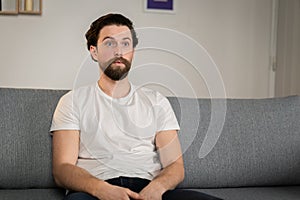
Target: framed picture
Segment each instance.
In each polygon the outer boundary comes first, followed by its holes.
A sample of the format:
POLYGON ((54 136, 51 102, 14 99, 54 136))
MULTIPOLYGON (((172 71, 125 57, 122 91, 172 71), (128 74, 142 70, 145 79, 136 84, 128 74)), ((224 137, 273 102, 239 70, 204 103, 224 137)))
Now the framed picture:
POLYGON ((175 1, 177 0, 144 0, 144 7, 146 12, 152 12, 167 13, 174 14, 176 10, 175 1))

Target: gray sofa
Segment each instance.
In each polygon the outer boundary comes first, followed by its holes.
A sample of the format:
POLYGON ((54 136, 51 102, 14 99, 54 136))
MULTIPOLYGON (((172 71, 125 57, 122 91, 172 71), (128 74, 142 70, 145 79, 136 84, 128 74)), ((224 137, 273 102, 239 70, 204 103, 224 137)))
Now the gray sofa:
MULTIPOLYGON (((294 96, 290 97, 266 99, 221 99, 217 100, 180 98, 170 97, 169 99, 181 124, 180 138, 183 146, 186 171, 186 178, 178 187, 198 190, 227 200, 300 200, 300 96, 294 96), (207 155, 201 156, 200 148, 204 146, 211 147, 207 155), (225 118, 218 114, 219 108, 211 105, 221 105, 225 118), (216 120, 221 127, 211 126, 212 120, 216 120)), ((60 90, 25 89, 0 88, 0 200, 7 200, 15 199, 30 200, 41 199, 55 200, 63 198, 64 190, 56 187, 51 172, 51 138, 49 130, 53 112, 60 97, 68 91, 60 90)))

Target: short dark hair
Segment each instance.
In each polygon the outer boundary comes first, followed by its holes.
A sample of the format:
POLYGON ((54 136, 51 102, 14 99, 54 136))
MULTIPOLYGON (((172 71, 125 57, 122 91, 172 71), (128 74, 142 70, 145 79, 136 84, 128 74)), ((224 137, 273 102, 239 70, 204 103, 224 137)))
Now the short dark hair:
POLYGON ((86 32, 85 36, 87 40, 87 47, 89 51, 91 45, 92 46, 97 46, 97 42, 99 38, 99 34, 102 28, 109 25, 127 26, 130 29, 132 37, 133 43, 133 47, 135 48, 138 43, 138 39, 136 33, 134 29, 133 24, 129 19, 124 16, 120 14, 113 14, 112 13, 102 16, 96 20, 90 25, 90 29, 86 32))

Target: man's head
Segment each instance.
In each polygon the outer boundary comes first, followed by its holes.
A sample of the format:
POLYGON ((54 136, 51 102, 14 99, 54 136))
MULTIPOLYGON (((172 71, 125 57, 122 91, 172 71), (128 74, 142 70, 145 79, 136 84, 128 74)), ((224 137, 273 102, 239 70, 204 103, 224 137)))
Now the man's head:
POLYGON ((133 47, 135 48, 138 43, 138 39, 136 35, 136 33, 134 29, 133 24, 129 19, 124 16, 120 14, 108 14, 103 16, 102 16, 96 20, 91 24, 90 28, 85 35, 87 40, 87 46, 88 50, 90 50, 90 46, 97 46, 97 42, 99 37, 99 34, 102 28, 106 26, 112 25, 123 26, 127 26, 131 32, 133 41, 133 47))
POLYGON ((116 81, 121 80, 126 77, 130 69, 133 56, 134 49, 138 43, 138 40, 132 22, 127 18, 122 15, 118 14, 109 14, 99 18, 91 24, 90 28, 85 35, 87 40, 87 47, 90 52, 93 59, 98 62, 101 70, 111 79, 116 81))

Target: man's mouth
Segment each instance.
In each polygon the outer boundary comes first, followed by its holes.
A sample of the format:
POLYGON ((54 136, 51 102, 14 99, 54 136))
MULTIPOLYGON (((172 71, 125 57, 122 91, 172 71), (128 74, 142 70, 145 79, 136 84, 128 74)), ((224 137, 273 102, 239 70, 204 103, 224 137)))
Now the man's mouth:
POLYGON ((121 60, 117 60, 112 63, 120 64, 124 64, 121 60))
POLYGON ((129 66, 130 68, 130 62, 125 59, 121 57, 120 58, 116 58, 112 59, 109 63, 114 66, 122 67, 126 66, 124 67, 129 66))

